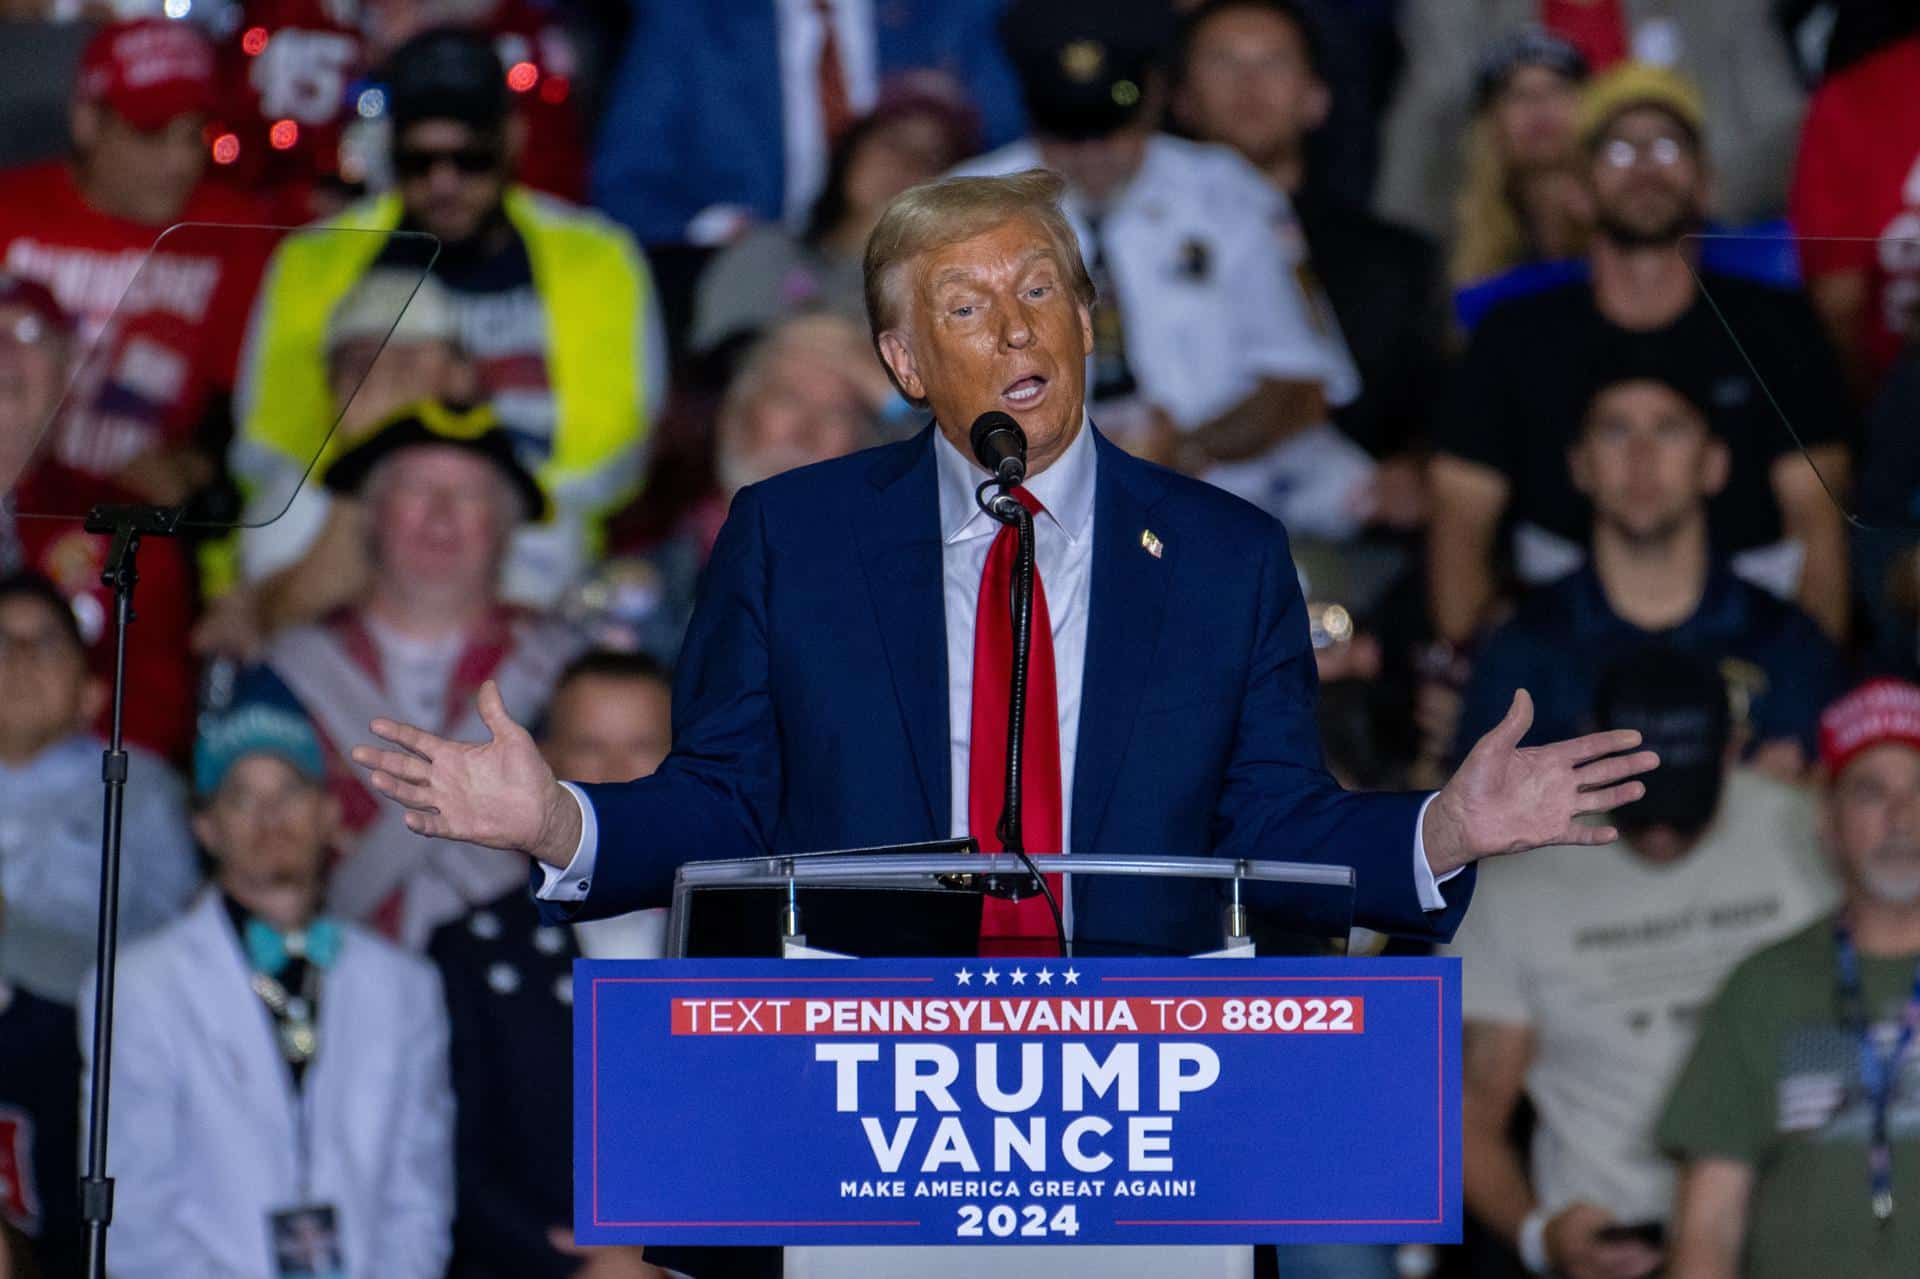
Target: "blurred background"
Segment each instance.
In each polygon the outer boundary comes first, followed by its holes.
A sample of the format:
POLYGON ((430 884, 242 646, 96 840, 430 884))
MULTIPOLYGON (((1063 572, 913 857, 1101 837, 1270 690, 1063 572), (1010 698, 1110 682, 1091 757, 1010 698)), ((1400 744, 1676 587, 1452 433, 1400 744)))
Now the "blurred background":
POLYGON ((102 681, 111 672, 104 541, 59 518, 105 500, 188 504, 201 529, 146 548, 127 731, 135 745, 123 920, 132 1018, 115 1088, 117 1275, 275 1274, 243 1168, 282 1158, 271 1123, 189 1140, 220 1032, 178 1016, 195 929, 234 941, 234 978, 206 1016, 271 1029, 296 1083, 314 1060, 331 923, 384 936, 396 997, 335 1012, 414 1115, 358 1157, 392 1162, 387 1190, 353 1205, 354 1275, 655 1275, 654 1260, 571 1244, 565 1103, 530 1082, 564 1069, 571 958, 658 952, 657 917, 601 930, 542 927, 515 858, 411 837, 343 756, 374 713, 474 737, 471 692, 491 677, 567 777, 644 776, 670 748, 668 691, 703 565, 737 489, 925 427, 876 360, 860 280, 864 238, 894 194, 944 174, 1056 169, 1099 294, 1089 384, 1095 425, 1134 452, 1229 489, 1287 524, 1308 602, 1328 763, 1353 788, 1431 788, 1527 687, 1537 742, 1624 723, 1669 733, 1676 760, 1603 857, 1488 869, 1458 951, 1468 959, 1468 1243, 1463 1249, 1268 1249, 1262 1270, 1281 1275, 1655 1274, 1676 1171, 1654 1128, 1702 1008, 1738 961, 1819 918, 1840 889, 1822 851, 1822 711, 1861 681, 1920 678, 1920 347, 1920 5, 1889 0, 0 0, 0 792, 0 1277, 77 1274, 78 1006, 92 953, 102 681), (156 236, 175 223, 248 224, 252 231, 156 236))

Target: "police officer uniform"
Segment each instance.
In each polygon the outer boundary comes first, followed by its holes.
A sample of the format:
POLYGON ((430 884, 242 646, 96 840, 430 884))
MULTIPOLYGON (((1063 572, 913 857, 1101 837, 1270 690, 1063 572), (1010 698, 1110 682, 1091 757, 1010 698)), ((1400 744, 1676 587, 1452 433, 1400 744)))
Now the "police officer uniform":
MULTIPOLYGON (((1125 441, 1142 429, 1147 405, 1166 412, 1182 431, 1197 428, 1247 398, 1263 379, 1320 383, 1330 405, 1347 404, 1359 394, 1359 378, 1329 312, 1310 305, 1297 277, 1298 238, 1288 199, 1232 149, 1156 133, 1148 139, 1140 168, 1128 183, 1099 206, 1070 188, 1064 204, 1101 297, 1095 311, 1096 349, 1089 372, 1090 411, 1102 428, 1125 441)), ((1037 133, 1067 142, 1105 137, 1135 125, 1151 94, 1152 59, 1169 35, 1159 5, 1020 3, 1008 15, 1003 28, 1037 133)), ((1317 424, 1251 460, 1212 466, 1202 476, 1276 513, 1295 533, 1345 537, 1354 530, 1346 498, 1372 471, 1366 454, 1329 424, 1317 424)), ((1028 137, 968 162, 955 172, 973 175, 1012 173, 1045 165, 1038 141, 1028 137)))

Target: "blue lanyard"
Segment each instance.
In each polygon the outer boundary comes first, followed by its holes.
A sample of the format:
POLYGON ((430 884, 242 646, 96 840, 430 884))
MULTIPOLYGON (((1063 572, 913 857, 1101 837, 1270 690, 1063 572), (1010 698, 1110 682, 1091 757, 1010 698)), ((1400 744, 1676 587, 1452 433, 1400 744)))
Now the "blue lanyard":
POLYGON ((1877 1048, 1866 1010, 1859 955, 1844 921, 1835 923, 1834 935, 1842 1013, 1848 1028, 1858 1039, 1860 1081, 1870 1110, 1869 1166, 1873 1215, 1881 1224, 1890 1220, 1894 1209, 1892 1149, 1889 1131, 1890 1109, 1899 1079, 1901 1064, 1920 1030, 1920 966, 1916 966, 1914 983, 1896 1039, 1888 1051, 1877 1048))

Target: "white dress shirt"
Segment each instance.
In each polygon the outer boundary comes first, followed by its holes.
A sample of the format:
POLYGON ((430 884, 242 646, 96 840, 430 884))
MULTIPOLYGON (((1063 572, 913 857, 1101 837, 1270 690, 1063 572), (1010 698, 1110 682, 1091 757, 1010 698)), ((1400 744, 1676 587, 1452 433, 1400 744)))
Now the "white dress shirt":
MULTIPOLYGON (((1072 443, 1052 465, 1030 479, 1025 486, 1046 510, 1035 522, 1037 575, 1045 590, 1054 648, 1059 721, 1063 842, 1071 848, 1073 782, 1086 650, 1094 535, 1094 504, 1097 457, 1091 431, 1084 422, 1072 443)), ((950 836, 967 836, 974 635, 980 585, 989 548, 1000 526, 977 508, 973 490, 987 475, 937 431, 933 432, 940 511, 948 662, 951 778, 950 836)), ((537 898, 574 903, 587 897, 597 857, 598 829, 593 807, 577 788, 567 785, 582 810, 582 837, 567 868, 545 867, 537 898)), ((1415 825, 1413 873, 1421 905, 1428 910, 1443 910, 1446 904, 1428 862, 1421 830, 1427 805, 1423 803, 1415 825)), ((1070 893, 1063 920, 1071 935, 1070 893)))
MULTIPOLYGON (((785 180, 783 209, 788 226, 798 230, 805 223, 826 177, 829 149, 824 130, 819 92, 819 59, 826 29, 814 0, 775 0, 778 29, 785 180)), ((877 37, 872 0, 831 0, 836 49, 851 111, 856 118, 872 109, 877 96, 877 37)))
MULTIPOLYGON (((1066 851, 1071 848, 1073 783, 1085 659, 1094 531, 1094 480, 1097 456, 1085 422, 1061 457, 1023 485, 1044 509, 1034 520, 1037 589, 1044 590, 1053 644, 1057 702, 1063 848, 1033 852, 1066 851)), ((940 514, 948 666, 951 779, 950 836, 961 839, 969 835, 970 746, 976 625, 981 585, 989 552, 1002 526, 978 507, 974 490, 987 475, 937 431, 934 435, 940 514)), ((1073 928, 1071 891, 1062 891, 1059 904, 1068 936, 1073 928)))
MULTIPOLYGON (((1083 426, 1062 456, 1023 486, 1045 509, 1034 521, 1037 582, 1045 593, 1052 637, 1058 706, 1063 848, 1030 850, 1044 852, 1071 849, 1072 792, 1086 648, 1092 562, 1096 455, 1090 431, 1083 426)), ((989 550, 1002 526, 979 508, 973 494, 985 474, 937 431, 934 435, 943 549, 944 607, 946 620, 951 774, 950 837, 969 836, 970 748, 975 634, 981 584, 989 550)))

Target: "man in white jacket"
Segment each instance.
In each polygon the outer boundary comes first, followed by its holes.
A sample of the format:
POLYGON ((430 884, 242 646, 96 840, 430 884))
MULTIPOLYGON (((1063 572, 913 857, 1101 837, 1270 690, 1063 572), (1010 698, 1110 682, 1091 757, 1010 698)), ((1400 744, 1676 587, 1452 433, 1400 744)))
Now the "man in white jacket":
MULTIPOLYGON (((340 813, 326 790, 320 744, 309 721, 291 705, 257 700, 239 705, 204 726, 195 752, 196 834, 216 864, 214 884, 179 920, 127 950, 120 962, 108 1168, 118 1197, 108 1259, 115 1279, 268 1279, 293 1274, 344 1279, 440 1279, 451 1252, 453 1100, 448 1077, 448 1029, 438 978, 432 966, 358 928, 321 915, 327 850, 340 813)), ((92 1045, 88 1016, 80 1027, 83 1053, 92 1045)))

